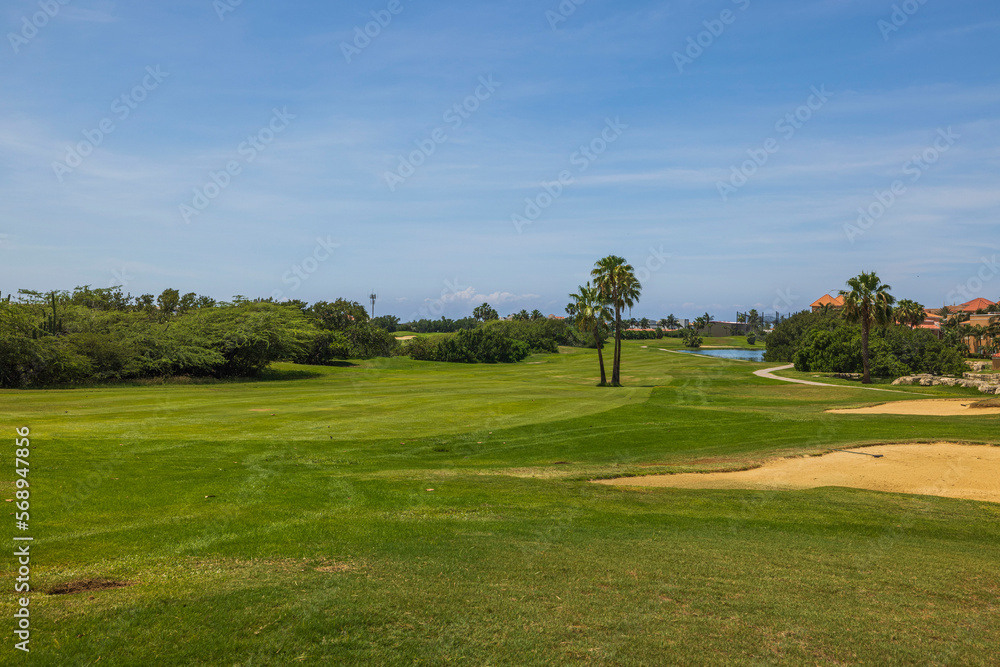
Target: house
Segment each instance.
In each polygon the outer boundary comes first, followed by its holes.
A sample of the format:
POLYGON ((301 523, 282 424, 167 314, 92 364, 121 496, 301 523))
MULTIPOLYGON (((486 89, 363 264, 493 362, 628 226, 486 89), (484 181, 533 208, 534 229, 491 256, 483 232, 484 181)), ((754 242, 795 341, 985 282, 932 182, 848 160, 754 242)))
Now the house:
POLYGON ((949 307, 952 312, 960 312, 975 313, 981 310, 985 311, 991 306, 996 305, 997 304, 984 298, 978 298, 968 302, 949 307))
POLYGON ((844 304, 843 297, 839 295, 834 297, 827 294, 811 304, 811 308, 813 312, 820 310, 823 306, 828 306, 834 309, 838 309, 843 308, 844 304))
MULTIPOLYGON (((962 313, 968 315, 968 319, 962 324, 972 327, 989 327, 993 318, 997 317, 998 313, 982 312, 997 304, 983 298, 978 298, 968 302, 946 307, 951 315, 962 313)), ((944 317, 941 313, 941 309, 926 310, 926 320, 918 328, 930 329, 941 336, 941 324, 944 317)), ((989 347, 993 341, 988 337, 966 336, 965 341, 971 353, 976 354, 980 353, 983 347, 989 347)))

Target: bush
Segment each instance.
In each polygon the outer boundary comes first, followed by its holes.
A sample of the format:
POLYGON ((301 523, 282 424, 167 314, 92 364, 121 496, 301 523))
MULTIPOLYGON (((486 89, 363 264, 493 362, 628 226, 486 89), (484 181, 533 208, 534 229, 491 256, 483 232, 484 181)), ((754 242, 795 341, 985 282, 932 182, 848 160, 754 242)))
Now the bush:
POLYGON ((656 331, 636 330, 631 330, 627 329, 622 331, 622 340, 653 340, 658 338, 656 331))
POLYGON ((407 342, 407 343, 400 348, 400 353, 410 356, 412 359, 422 361, 436 361, 438 347, 441 341, 419 336, 407 342))
POLYGON ((770 362, 794 362, 795 354, 811 332, 816 330, 827 331, 833 331, 845 323, 837 311, 824 314, 820 312, 802 311, 787 318, 777 325, 766 338, 764 360, 770 362))
POLYGON ((687 329, 684 334, 684 345, 693 348, 700 348, 702 344, 702 338, 699 336, 697 331, 693 329, 687 329))
MULTIPOLYGON (((916 373, 927 373, 960 375, 965 369, 962 354, 956 349, 939 340, 931 333, 925 330, 912 330, 904 326, 892 326, 885 329, 872 330, 869 343, 870 370, 873 377, 893 378, 916 373)), ((794 361, 796 370, 808 372, 862 373, 863 369, 860 326, 850 326, 844 325, 832 331, 814 330, 807 335, 795 355, 794 361)))
POLYGON ((533 351, 528 341, 518 337, 519 335, 533 340, 538 350, 546 352, 558 350, 554 339, 537 336, 539 327, 530 327, 537 322, 506 322, 490 321, 475 329, 461 331, 454 335, 435 340, 419 337, 411 341, 403 348, 403 352, 416 360, 462 363, 515 363, 524 359, 533 351))

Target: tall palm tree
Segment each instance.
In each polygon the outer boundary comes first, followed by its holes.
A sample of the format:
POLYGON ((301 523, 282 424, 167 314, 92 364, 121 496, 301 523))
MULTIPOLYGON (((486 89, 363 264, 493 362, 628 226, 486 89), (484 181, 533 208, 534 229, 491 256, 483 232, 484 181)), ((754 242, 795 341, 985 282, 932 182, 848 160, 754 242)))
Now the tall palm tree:
POLYGON ((641 284, 635 276, 635 269, 620 256, 610 255, 596 262, 591 274, 604 301, 614 308, 615 318, 615 339, 612 381, 612 386, 620 386, 622 320, 621 313, 626 308, 631 309, 637 301, 641 291, 641 284))
POLYGON ((574 320, 578 329, 592 334, 597 349, 601 375, 600 386, 607 386, 607 381, 602 349, 604 344, 604 329, 611 318, 611 314, 598 289, 588 282, 586 286, 579 286, 578 293, 569 295, 574 301, 574 307, 575 311, 574 320))
POLYGON ((863 384, 871 384, 869 350, 869 336, 872 325, 884 326, 892 322, 892 306, 896 299, 889 293, 891 286, 882 283, 875 272, 862 272, 861 274, 848 280, 847 284, 850 290, 841 290, 839 294, 844 300, 844 315, 848 321, 861 323, 862 339, 863 384))
POLYGON ((666 324, 666 328, 676 329, 679 328, 680 323, 678 319, 671 313, 666 319, 665 326, 666 324))
POLYGON ((896 321, 911 328, 923 323, 926 318, 926 313, 924 307, 920 304, 914 301, 907 299, 901 299, 897 304, 893 314, 896 321))

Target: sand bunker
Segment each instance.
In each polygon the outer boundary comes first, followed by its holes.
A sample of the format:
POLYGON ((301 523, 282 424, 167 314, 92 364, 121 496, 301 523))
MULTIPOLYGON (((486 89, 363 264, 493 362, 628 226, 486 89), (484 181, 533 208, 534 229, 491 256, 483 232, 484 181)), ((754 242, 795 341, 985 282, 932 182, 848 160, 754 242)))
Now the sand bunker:
POLYGON ((825 412, 839 414, 883 414, 929 416, 982 416, 1000 414, 1000 407, 994 408, 970 408, 969 406, 982 399, 977 397, 968 399, 935 399, 891 402, 869 407, 849 409, 833 409, 825 412))
POLYGON ((996 502, 1000 502, 1000 447, 937 443, 931 444, 886 445, 852 449, 863 454, 838 451, 819 457, 811 456, 775 460, 753 470, 717 473, 689 473, 599 480, 603 484, 626 486, 663 487, 706 489, 759 489, 776 490, 805 489, 829 486, 840 486, 890 492, 929 495, 996 502), (864 454, 882 455, 878 459, 864 454))

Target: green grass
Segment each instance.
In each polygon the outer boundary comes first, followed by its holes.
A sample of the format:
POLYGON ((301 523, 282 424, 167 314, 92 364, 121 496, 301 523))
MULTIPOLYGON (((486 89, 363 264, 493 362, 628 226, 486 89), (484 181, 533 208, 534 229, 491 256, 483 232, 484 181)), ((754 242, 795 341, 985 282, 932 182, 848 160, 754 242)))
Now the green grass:
POLYGON ((397 331, 392 334, 396 338, 413 336, 416 337, 422 337, 434 339, 435 338, 440 338, 455 335, 452 333, 420 333, 409 331, 397 331))
MULTIPOLYGON (((570 348, 516 365, 476 366, 424 363, 398 358, 327 368, 278 365, 265 382, 0 392, 0 427, 13 444, 15 426, 32 428, 32 665, 309 664, 989 664, 1000 635, 1000 504, 832 488, 793 492, 626 489, 591 484, 588 479, 626 474, 743 467, 776 455, 876 442, 951 440, 999 444, 998 417, 912 417, 825 414, 825 409, 920 397, 956 395, 953 388, 901 387, 903 394, 875 394, 848 387, 799 386, 753 377, 751 370, 769 366, 661 352, 661 341, 626 342, 622 389, 596 388, 596 353, 570 348), (37 593, 75 579, 100 577, 132 582, 128 588, 64 596, 37 593)), ((2 560, 5 588, 12 591, 15 566, 10 556, 2 560)), ((0 484, 4 499, 13 497, 11 469, 0 484)), ((7 595, 0 612, 11 619, 14 601, 7 595)))

